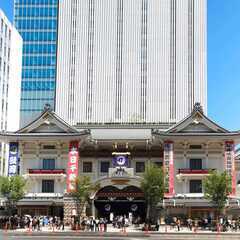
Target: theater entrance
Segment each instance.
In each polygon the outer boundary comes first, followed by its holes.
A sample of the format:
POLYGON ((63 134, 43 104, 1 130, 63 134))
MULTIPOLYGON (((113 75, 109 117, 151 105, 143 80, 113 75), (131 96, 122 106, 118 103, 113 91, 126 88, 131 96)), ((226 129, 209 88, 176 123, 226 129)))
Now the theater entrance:
POLYGON ((142 221, 144 221, 146 213, 146 208, 145 204, 144 195, 142 191, 138 188, 134 186, 127 186, 122 189, 118 189, 117 187, 113 186, 106 186, 98 191, 95 197, 94 203, 97 210, 97 214, 98 218, 103 217, 110 219, 110 214, 114 216, 114 217, 119 216, 125 216, 127 217, 131 216, 135 219, 139 219, 142 221))

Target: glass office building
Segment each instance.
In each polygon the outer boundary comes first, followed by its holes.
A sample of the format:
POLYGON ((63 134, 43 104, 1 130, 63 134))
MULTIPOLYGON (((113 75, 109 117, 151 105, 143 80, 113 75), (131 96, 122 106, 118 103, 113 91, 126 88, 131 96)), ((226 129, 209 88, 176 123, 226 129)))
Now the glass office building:
POLYGON ((23 52, 21 98, 20 125, 23 126, 33 119, 42 112, 43 108, 46 103, 50 104, 54 109, 56 74, 57 29, 58 7, 58 0, 14 0, 14 23, 16 28, 17 28, 23 39, 23 52))

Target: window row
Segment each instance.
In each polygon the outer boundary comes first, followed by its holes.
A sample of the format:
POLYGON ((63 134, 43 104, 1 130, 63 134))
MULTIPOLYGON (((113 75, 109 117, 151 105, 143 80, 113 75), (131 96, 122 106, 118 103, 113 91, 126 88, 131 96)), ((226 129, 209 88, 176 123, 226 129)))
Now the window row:
POLYGON ((35 6, 31 5, 32 6, 24 7, 16 7, 15 10, 15 17, 19 17, 21 16, 26 17, 24 16, 31 17, 48 17, 46 16, 52 17, 56 17, 57 15, 57 8, 54 6, 50 7, 46 6, 40 8, 39 6, 35 6))
MULTIPOLYGON (((43 164, 42 166, 44 170, 51 170, 55 169, 55 159, 43 159, 43 164)), ((93 172, 93 162, 89 162, 91 161, 87 162, 83 162, 82 166, 82 170, 84 173, 88 173, 93 172)), ((107 173, 110 167, 110 161, 101 161, 100 164, 100 172, 103 173, 107 173)), ((145 162, 141 161, 142 162, 136 162, 136 172, 140 172, 140 173, 145 171, 145 162)), ((163 166, 162 165, 162 162, 155 162, 155 164, 159 167, 163 166)))
POLYGON ((50 54, 55 54, 56 52, 56 44, 24 44, 23 49, 23 53, 27 54, 30 53, 36 53, 41 54, 45 53, 50 54))
POLYGON ((56 64, 56 57, 54 56, 25 56, 24 58, 23 56, 23 61, 22 65, 25 66, 55 66, 56 64))
POLYGON ((22 78, 39 78, 37 79, 42 78, 55 78, 56 71, 54 70, 56 69, 24 69, 22 72, 22 78))
POLYGON ((21 35, 24 41, 56 41, 56 32, 20 32, 21 35))
POLYGON ((30 4, 35 5, 47 5, 54 4, 58 4, 58 0, 15 0, 15 2, 13 3, 18 4, 25 4, 32 5, 30 4))
POLYGON ((29 91, 36 90, 55 90, 55 81, 23 81, 21 87, 22 91, 27 91, 31 90, 29 91))
MULTIPOLYGON (((190 180, 189 183, 189 192, 192 193, 201 193, 203 192, 202 185, 202 181, 200 180, 190 180)), ((42 192, 45 193, 54 193, 54 180, 42 180, 42 192)))
POLYGON ((53 91, 49 91, 31 90, 33 91, 27 90, 29 91, 23 91, 21 94, 21 98, 24 99, 54 99, 55 94, 54 93, 53 91))
POLYGON ((47 29, 52 30, 56 30, 57 26, 57 20, 53 19, 17 19, 15 23, 15 27, 21 32, 21 30, 25 30, 29 29, 40 30, 42 29, 47 30, 47 29))
MULTIPOLYGON (((140 161, 135 163, 135 169, 136 173, 143 173, 145 170, 145 163, 144 161, 140 161)), ((83 166, 82 171, 85 173, 89 173, 93 172, 93 163, 91 162, 83 162, 83 166)), ((110 166, 110 162, 108 161, 102 161, 100 164, 100 172, 103 173, 107 173, 110 166)), ((162 167, 162 162, 155 162, 155 163, 158 167, 162 167)))
POLYGON ((54 99, 21 99, 21 110, 34 109, 40 109, 41 111, 43 110, 45 105, 47 104, 51 104, 52 107, 52 101, 53 103, 54 99))

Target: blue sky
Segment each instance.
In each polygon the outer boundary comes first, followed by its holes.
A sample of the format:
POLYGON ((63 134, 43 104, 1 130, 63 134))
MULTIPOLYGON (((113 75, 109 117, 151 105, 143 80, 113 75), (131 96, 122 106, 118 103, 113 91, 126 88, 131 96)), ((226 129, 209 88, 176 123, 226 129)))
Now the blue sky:
MULTIPOLYGON (((240 29, 239 25, 240 21, 240 0, 208 0, 208 116, 225 128, 232 130, 240 130, 240 71, 240 29)), ((0 6, 6 14, 11 21, 12 19, 13 9, 13 0, 0 0, 0 6)))

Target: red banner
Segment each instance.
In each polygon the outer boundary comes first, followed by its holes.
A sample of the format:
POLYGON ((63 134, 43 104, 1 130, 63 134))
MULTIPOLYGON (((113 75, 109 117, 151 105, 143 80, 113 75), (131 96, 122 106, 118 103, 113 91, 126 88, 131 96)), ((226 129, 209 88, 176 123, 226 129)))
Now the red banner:
POLYGON ((175 194, 174 185, 174 165, 173 146, 173 142, 169 141, 166 141, 164 144, 164 161, 163 161, 165 180, 165 184, 167 189, 166 189, 167 191, 165 195, 166 197, 170 197, 174 195, 175 194))
POLYGON ((234 196, 236 195, 236 172, 235 168, 234 153, 234 148, 235 146, 233 141, 226 141, 225 144, 225 168, 227 172, 231 178, 232 182, 232 190, 231 195, 234 196))
POLYGON ((68 165, 67 172, 67 192, 71 192, 75 190, 75 182, 78 175, 78 170, 79 152, 78 153, 79 142, 77 141, 71 141, 69 145, 68 165))

